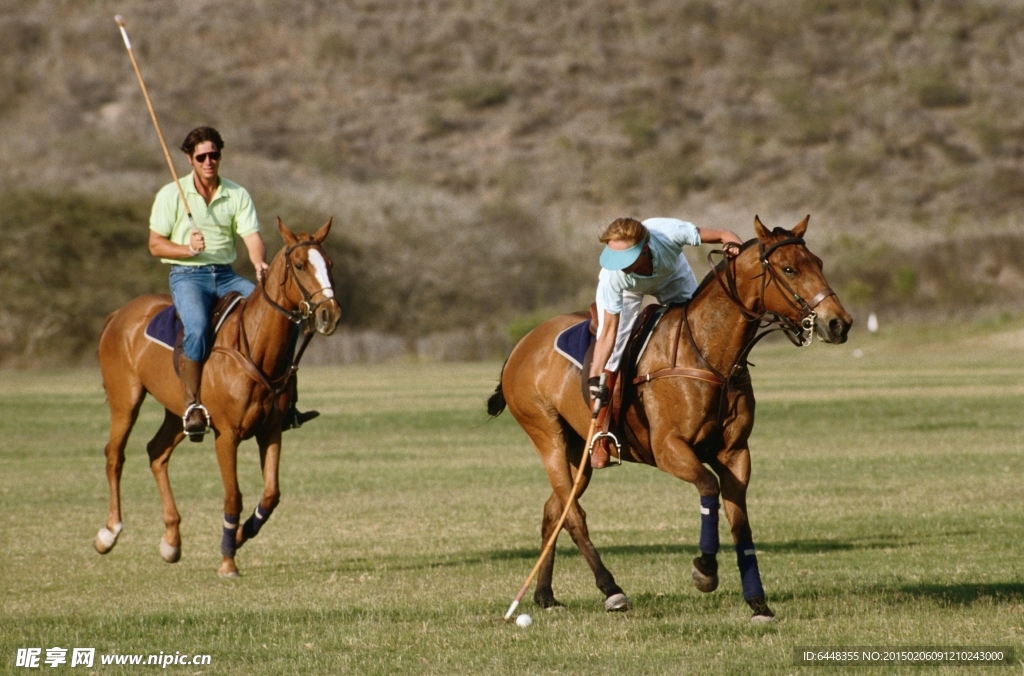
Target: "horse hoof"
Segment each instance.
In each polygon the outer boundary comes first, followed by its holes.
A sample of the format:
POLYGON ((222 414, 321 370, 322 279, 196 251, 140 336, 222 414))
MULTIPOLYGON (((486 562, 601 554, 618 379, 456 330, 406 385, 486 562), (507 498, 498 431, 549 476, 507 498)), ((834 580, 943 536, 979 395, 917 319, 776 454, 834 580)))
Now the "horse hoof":
POLYGON ((776 619, 774 614, 765 601, 763 597, 758 596, 747 600, 748 605, 755 612, 750 620, 752 624, 766 624, 774 622, 776 619))
POLYGON ((605 598, 604 605, 606 612, 623 612, 629 610, 632 606, 630 599, 623 593, 618 593, 605 598))
POLYGON ((235 579, 241 577, 232 559, 225 557, 225 558, 218 570, 218 574, 221 578, 230 579, 235 579))
POLYGON ((701 592, 708 593, 715 591, 718 587, 719 583, 719 579, 717 574, 711 575, 705 575, 699 571, 697 567, 693 565, 692 570, 692 578, 696 588, 701 592))
POLYGON ((161 557, 168 563, 175 563, 181 558, 181 547, 171 545, 161 538, 159 548, 161 557))
POLYGON ((118 523, 112 531, 105 526, 99 530, 94 541, 94 547, 99 554, 107 554, 114 546, 120 533, 123 529, 123 523, 118 523))

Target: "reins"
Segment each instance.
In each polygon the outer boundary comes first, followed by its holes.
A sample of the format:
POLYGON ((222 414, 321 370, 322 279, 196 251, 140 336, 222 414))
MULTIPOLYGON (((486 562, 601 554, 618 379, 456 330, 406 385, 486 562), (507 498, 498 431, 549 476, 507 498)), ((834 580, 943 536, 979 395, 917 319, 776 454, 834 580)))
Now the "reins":
POLYGON ((294 271, 294 265, 290 259, 291 252, 300 247, 320 244, 315 239, 296 243, 285 250, 285 271, 280 286, 284 286, 290 274, 303 297, 294 311, 284 307, 271 298, 266 289, 266 275, 261 279, 260 286, 263 296, 270 306, 294 324, 301 325, 305 322, 303 329, 304 337, 300 347, 295 353, 287 370, 280 377, 272 379, 252 359, 244 322, 244 309, 238 313, 238 332, 234 349, 218 346, 213 347, 213 351, 227 354, 242 366, 247 375, 270 391, 275 408, 278 399, 287 389, 291 380, 298 369, 299 363, 313 335, 314 331, 309 322, 315 312, 328 298, 315 304, 311 303, 312 297, 324 290, 320 289, 310 294, 301 283, 294 271))
POLYGON ((671 366, 635 377, 632 382, 638 386, 663 377, 685 377, 723 387, 719 409, 719 423, 726 394, 736 386, 751 382, 747 359, 754 346, 770 333, 781 330, 796 346, 807 346, 812 342, 816 316, 814 309, 826 298, 835 293, 827 286, 808 301, 797 294, 787 282, 778 275, 769 261, 770 254, 782 246, 806 244, 802 237, 790 237, 766 246, 760 241, 758 257, 762 267, 760 292, 758 302, 761 312, 746 307, 739 297, 732 260, 726 259, 720 267, 715 265, 712 258, 714 254, 725 255, 720 249, 709 252, 707 257, 712 273, 728 299, 738 308, 745 321, 758 324, 755 334, 738 353, 727 373, 721 373, 710 363, 696 344, 688 319, 688 304, 682 306, 682 315, 673 345, 671 366), (765 308, 765 292, 770 283, 776 283, 787 302, 801 314, 799 322, 765 308), (679 367, 676 362, 680 335, 684 328, 692 350, 705 368, 679 367), (725 271, 724 280, 721 269, 725 271))

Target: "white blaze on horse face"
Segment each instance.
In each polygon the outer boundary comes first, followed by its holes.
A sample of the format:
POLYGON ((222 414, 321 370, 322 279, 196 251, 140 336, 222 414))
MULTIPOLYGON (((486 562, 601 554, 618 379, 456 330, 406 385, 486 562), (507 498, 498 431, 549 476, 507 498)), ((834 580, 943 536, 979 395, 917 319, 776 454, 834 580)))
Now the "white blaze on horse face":
POLYGON ((308 252, 308 257, 309 263, 313 266, 317 280, 320 282, 324 295, 329 298, 334 298, 334 293, 330 281, 325 260, 319 251, 311 248, 308 252))

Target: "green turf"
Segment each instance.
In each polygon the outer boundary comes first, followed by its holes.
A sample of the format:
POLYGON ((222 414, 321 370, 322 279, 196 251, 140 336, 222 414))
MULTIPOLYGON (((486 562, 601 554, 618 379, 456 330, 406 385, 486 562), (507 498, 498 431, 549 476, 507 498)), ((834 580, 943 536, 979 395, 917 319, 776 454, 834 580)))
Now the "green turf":
MULTIPOLYGON (((794 666, 795 646, 1019 646, 1024 628, 1022 513, 1024 340, 1014 325, 1001 333, 969 326, 957 331, 857 335, 845 346, 761 345, 752 356, 759 411, 752 441, 754 472, 748 501, 765 589, 780 620, 768 628, 750 625, 730 547, 722 548, 720 590, 705 596, 688 579, 699 530, 696 489, 652 468, 631 466, 599 472, 584 499, 594 543, 636 607, 627 614, 606 614, 589 570, 566 536, 559 541, 554 590, 567 609, 549 613, 523 601, 536 623, 522 630, 500 619, 538 556, 540 508, 549 492, 545 475, 527 439, 508 413, 489 421, 483 406, 497 379, 501 364, 359 366, 301 371, 302 406, 321 409, 323 417, 285 437, 281 469, 282 501, 269 523, 239 554, 240 581, 217 578, 223 493, 211 442, 181 445, 172 460, 171 478, 182 516, 183 558, 173 566, 160 560, 157 547, 163 528, 159 499, 143 448, 163 417, 161 409, 147 402, 129 445, 123 483, 124 532, 112 553, 100 557, 91 541, 104 522, 108 497, 102 452, 108 426, 103 392, 96 371, 0 372, 0 670, 14 674, 17 648, 94 647, 99 671, 133 673, 141 667, 99 666, 99 654, 210 653, 209 666, 168 666, 169 673, 238 674, 316 673, 675 674, 833 673, 836 668, 794 666)), ((254 442, 240 448, 240 478, 248 514, 262 488, 254 442)), ((928 672, 975 673, 976 666, 928 668, 928 672)), ((857 674, 892 673, 893 667, 858 667, 857 674)))

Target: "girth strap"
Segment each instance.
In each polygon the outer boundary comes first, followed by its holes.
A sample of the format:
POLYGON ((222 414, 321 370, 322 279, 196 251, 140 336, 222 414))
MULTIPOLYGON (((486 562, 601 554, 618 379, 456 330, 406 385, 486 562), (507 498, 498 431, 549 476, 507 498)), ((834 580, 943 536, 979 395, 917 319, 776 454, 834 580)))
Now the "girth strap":
MULTIPOLYGON (((645 383, 664 377, 685 377, 710 383, 719 386, 724 385, 725 381, 718 374, 701 369, 682 367, 674 367, 659 370, 636 378, 632 381, 634 385, 645 383)), ((729 380, 731 385, 745 384, 751 382, 751 377, 749 371, 744 371, 734 376, 729 380)))
POLYGON ((636 385, 649 382, 652 380, 665 377, 684 377, 703 381, 711 383, 715 385, 723 385, 724 381, 716 374, 712 372, 700 369, 683 367, 675 367, 671 368, 665 368, 633 379, 633 384, 636 385))

